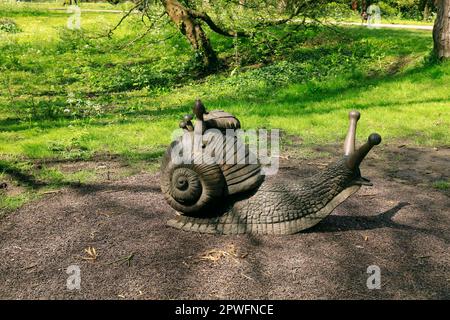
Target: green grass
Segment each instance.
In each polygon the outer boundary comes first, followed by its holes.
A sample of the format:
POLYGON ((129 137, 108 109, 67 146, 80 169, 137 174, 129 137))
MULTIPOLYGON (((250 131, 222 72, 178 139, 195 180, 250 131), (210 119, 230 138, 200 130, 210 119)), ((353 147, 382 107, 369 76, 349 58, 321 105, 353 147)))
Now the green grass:
POLYGON ((439 190, 449 190, 450 188, 450 181, 440 180, 438 181, 436 181, 433 185, 433 187, 439 190))
MULTIPOLYGON (((37 180, 46 182, 46 188, 58 187, 78 181, 93 181, 96 172, 83 172, 77 177, 54 168, 34 169, 35 162, 57 159, 68 161, 91 160, 100 155, 112 154, 128 165, 142 167, 142 163, 150 163, 152 168, 170 141, 170 137, 183 114, 189 113, 195 98, 200 97, 209 109, 223 109, 233 113, 241 119, 244 128, 278 128, 290 135, 300 136, 306 148, 317 144, 342 143, 346 132, 348 111, 353 108, 362 111, 362 119, 359 125, 358 138, 362 140, 373 131, 379 132, 387 143, 402 140, 414 145, 435 146, 450 146, 448 130, 450 123, 450 63, 432 64, 426 62, 432 46, 431 32, 343 27, 337 33, 326 28, 312 28, 295 33, 291 41, 280 43, 270 40, 264 44, 257 44, 261 39, 239 41, 236 47, 232 40, 211 34, 213 45, 228 65, 219 73, 206 77, 198 76, 189 45, 170 24, 162 22, 150 34, 130 45, 143 30, 137 15, 127 21, 115 33, 112 39, 96 37, 115 25, 121 15, 109 13, 82 13, 82 32, 69 31, 65 27, 68 15, 63 12, 41 10, 45 5, 23 5, 19 8, 0 10, 0 16, 14 19, 22 32, 14 34, 0 33, 0 146, 1 172, 19 165, 18 171, 31 174, 37 180)), ((33 194, 28 191, 23 195, 10 197, 0 194, 1 208, 16 208, 33 194)), ((276 35, 282 32, 280 28, 269 30, 276 35)))
POLYGON ((19 208, 24 204, 29 201, 33 199, 29 192, 24 192, 24 193, 17 195, 11 196, 7 196, 0 194, 0 218, 7 212, 12 211, 19 208))

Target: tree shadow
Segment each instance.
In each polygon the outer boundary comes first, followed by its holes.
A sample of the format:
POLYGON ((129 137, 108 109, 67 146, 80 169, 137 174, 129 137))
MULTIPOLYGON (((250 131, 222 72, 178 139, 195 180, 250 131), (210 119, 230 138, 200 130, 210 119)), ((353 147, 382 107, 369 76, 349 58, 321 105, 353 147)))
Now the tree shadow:
POLYGON ((71 187, 81 195, 89 194, 94 192, 119 192, 123 191, 135 193, 147 192, 150 193, 160 193, 161 191, 160 186, 148 185, 127 185, 107 183, 86 183, 80 184, 68 183, 67 185, 71 187))
POLYGON ((23 119, 18 117, 10 118, 0 119, 0 126, 2 131, 7 132, 18 132, 33 129, 40 129, 44 130, 55 129, 66 127, 76 121, 75 126, 89 125, 91 127, 104 127, 111 124, 111 120, 119 124, 130 124, 142 121, 148 120, 148 118, 155 118, 169 116, 177 116, 190 111, 190 107, 185 104, 181 105, 172 105, 162 109, 144 109, 131 113, 123 112, 121 113, 130 116, 134 116, 134 118, 127 117, 127 120, 117 119, 117 113, 109 113, 95 117, 79 118, 69 118, 62 115, 53 119, 33 119, 33 122, 27 122, 23 119))
POLYGON ((44 182, 37 180, 35 176, 24 171, 18 168, 9 162, 0 160, 0 172, 7 174, 12 178, 17 181, 21 184, 29 187, 36 188, 40 188, 45 186, 48 185, 44 182))
MULTIPOLYGON (((50 168, 54 165, 58 164, 75 163, 80 159, 63 159, 57 158, 53 159, 33 159, 34 169, 28 169, 22 168, 14 163, 14 161, 0 160, 0 174, 5 174, 19 185, 26 187, 32 190, 38 190, 47 187, 56 187, 60 188, 67 187, 75 189, 80 193, 88 193, 94 191, 127 191, 138 192, 143 191, 156 192, 160 192, 159 186, 156 188, 145 186, 140 186, 126 187, 114 184, 114 180, 106 180, 99 182, 83 182, 54 179, 50 176, 45 178, 39 177, 39 173, 43 166, 50 168)), ((163 150, 133 153, 131 158, 126 154, 115 154, 113 160, 124 166, 129 166, 131 161, 145 161, 149 163, 153 162, 161 157, 163 150)), ((89 160, 89 162, 108 161, 112 161, 110 155, 103 155, 105 156, 96 155, 95 159, 89 160)))

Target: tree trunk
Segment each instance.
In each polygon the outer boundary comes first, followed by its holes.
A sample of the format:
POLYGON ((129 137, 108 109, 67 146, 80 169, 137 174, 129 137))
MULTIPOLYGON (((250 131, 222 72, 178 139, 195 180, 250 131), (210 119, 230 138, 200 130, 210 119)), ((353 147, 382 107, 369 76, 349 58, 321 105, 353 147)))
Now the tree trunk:
POLYGON ((161 2, 164 7, 166 12, 172 21, 176 24, 179 29, 186 37, 189 41, 193 49, 194 49, 201 60, 204 67, 209 70, 217 67, 218 63, 217 55, 213 49, 208 38, 201 25, 200 21, 193 16, 190 10, 182 5, 181 3, 176 0, 161 0, 161 2))
POLYGON ((437 16, 434 26, 433 31, 434 51, 438 59, 450 59, 450 0, 436 0, 437 16))

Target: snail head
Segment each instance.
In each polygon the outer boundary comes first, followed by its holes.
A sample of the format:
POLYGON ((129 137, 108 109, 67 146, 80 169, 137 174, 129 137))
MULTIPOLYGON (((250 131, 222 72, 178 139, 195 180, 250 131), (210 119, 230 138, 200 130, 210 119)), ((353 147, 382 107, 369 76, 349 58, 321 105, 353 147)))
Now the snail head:
POLYGON ((346 138, 344 144, 344 153, 345 163, 346 167, 356 173, 357 177, 353 183, 363 185, 372 185, 368 179, 361 177, 360 173, 359 166, 365 157, 374 146, 380 144, 382 139, 380 135, 376 133, 370 134, 366 143, 362 145, 359 149, 355 150, 355 143, 356 131, 357 123, 360 118, 360 113, 354 110, 349 113, 349 127, 346 138))

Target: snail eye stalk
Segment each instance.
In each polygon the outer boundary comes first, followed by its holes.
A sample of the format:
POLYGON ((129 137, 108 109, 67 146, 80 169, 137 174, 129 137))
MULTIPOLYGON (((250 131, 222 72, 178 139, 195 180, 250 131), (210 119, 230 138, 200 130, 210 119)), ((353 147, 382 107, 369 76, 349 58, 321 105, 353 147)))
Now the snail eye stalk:
POLYGON ((363 145, 357 150, 350 155, 346 161, 346 164, 349 169, 353 170, 359 167, 360 164, 365 157, 372 148, 376 145, 380 144, 382 139, 380 135, 376 133, 372 133, 368 138, 367 142, 363 145))
POLYGON ((197 99, 194 106, 193 111, 197 119, 203 121, 204 115, 205 114, 207 113, 204 105, 200 99, 197 99))
POLYGON ((204 115, 207 114, 205 106, 203 104, 200 99, 197 99, 193 108, 193 112, 195 115, 197 120, 196 121, 194 127, 194 133, 198 135, 202 135, 205 131, 206 127, 204 123, 204 115))
POLYGON ((186 125, 186 129, 190 132, 194 131, 194 127, 191 121, 193 119, 193 115, 189 114, 188 114, 183 117, 183 121, 186 125))
POLYGON ((354 110, 350 112, 349 113, 349 126, 348 130, 347 135, 344 142, 344 155, 347 156, 351 155, 354 152, 355 148, 356 129, 358 120, 360 119, 360 114, 358 111, 354 110))

